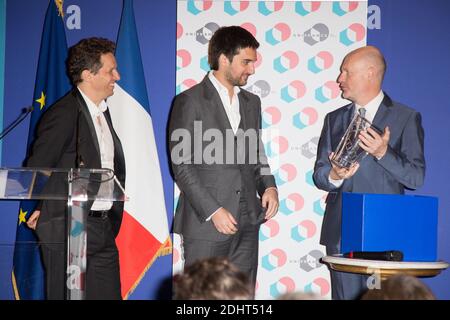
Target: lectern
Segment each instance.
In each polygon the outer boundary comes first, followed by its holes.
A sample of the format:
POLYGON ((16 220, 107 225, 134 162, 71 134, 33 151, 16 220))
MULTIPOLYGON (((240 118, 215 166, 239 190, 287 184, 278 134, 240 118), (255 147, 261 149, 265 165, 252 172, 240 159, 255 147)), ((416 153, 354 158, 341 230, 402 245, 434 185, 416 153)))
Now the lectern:
POLYGON ((50 244, 42 243, 38 245, 46 245, 59 246, 64 251, 67 258, 66 281, 66 298, 70 300, 81 300, 85 299, 86 247, 87 243, 86 222, 89 211, 88 203, 95 201, 126 201, 125 191, 115 176, 113 171, 108 169, 59 169, 37 168, 22 168, 16 169, 0 168, 0 199, 17 200, 62 200, 67 202, 66 228, 67 232, 66 242, 62 244, 50 244), (55 185, 61 185, 61 188, 54 188, 55 185))
POLYGON ((342 212, 341 253, 352 251, 377 251, 398 250, 404 253, 404 261, 429 262, 436 261, 437 255, 438 198, 429 196, 382 194, 343 193, 342 212))

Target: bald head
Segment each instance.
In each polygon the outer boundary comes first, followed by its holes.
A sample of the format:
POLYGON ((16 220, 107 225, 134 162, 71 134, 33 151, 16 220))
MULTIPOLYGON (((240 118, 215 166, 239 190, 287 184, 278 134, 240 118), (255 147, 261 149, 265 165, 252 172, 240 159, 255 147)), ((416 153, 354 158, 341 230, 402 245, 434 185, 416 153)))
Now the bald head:
POLYGON ((383 79, 386 68, 385 60, 380 50, 372 46, 367 46, 355 50, 351 52, 345 57, 341 67, 341 72, 338 78, 343 98, 353 101, 362 106, 373 99, 380 92, 383 79))
POLYGON ((373 68, 375 74, 378 78, 380 82, 380 86, 384 76, 386 69, 386 63, 384 57, 379 49, 373 46, 366 46, 357 49, 351 52, 347 55, 345 59, 349 58, 350 56, 356 60, 360 61, 365 64, 367 68, 373 68))

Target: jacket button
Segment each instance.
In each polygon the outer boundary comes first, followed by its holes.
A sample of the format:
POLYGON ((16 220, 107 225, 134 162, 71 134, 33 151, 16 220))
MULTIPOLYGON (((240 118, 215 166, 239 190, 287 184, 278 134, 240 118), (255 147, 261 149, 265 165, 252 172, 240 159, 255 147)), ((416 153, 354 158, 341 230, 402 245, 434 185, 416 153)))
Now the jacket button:
POLYGON ((240 190, 237 190, 236 193, 238 196, 240 194, 240 190))

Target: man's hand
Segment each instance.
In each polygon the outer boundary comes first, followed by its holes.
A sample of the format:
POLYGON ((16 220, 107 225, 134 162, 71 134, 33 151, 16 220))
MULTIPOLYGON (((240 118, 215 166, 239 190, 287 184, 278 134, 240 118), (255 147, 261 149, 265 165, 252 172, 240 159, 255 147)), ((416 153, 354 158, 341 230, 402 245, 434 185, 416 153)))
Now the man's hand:
POLYGON ((27 222, 26 222, 28 227, 34 230, 35 230, 37 222, 39 218, 41 210, 35 210, 32 215, 28 218, 27 222))
POLYGON ((268 220, 275 216, 278 210, 279 205, 278 194, 277 190, 274 188, 270 188, 265 191, 262 197, 262 207, 266 208, 267 210, 266 209, 265 219, 268 220))
POLYGON ((378 159, 381 159, 385 154, 387 150, 390 137, 390 131, 388 127, 386 127, 383 134, 380 136, 376 131, 371 128, 368 128, 367 131, 362 131, 359 135, 359 139, 361 140, 359 144, 364 150, 378 159))
POLYGON ((237 222, 229 211, 223 208, 220 208, 212 217, 211 219, 214 225, 218 232, 229 235, 231 235, 237 232, 237 222))
POLYGON ((335 165, 331 160, 334 154, 335 153, 331 153, 329 156, 330 162, 332 167, 330 171, 330 178, 334 180, 338 180, 347 179, 353 176, 359 168, 359 163, 355 163, 349 168, 342 168, 338 166, 335 165))

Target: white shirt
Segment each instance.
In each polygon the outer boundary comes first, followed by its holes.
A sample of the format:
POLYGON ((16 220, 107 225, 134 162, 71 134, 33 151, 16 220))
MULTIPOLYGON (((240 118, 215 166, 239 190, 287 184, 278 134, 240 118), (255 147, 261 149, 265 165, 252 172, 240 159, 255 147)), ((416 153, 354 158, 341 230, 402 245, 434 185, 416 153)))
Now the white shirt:
MULTIPOLYGON (((381 90, 376 97, 375 97, 364 106, 361 106, 355 103, 355 113, 359 112, 360 107, 361 108, 365 108, 366 112, 364 117, 371 122, 372 122, 384 98, 384 94, 382 90, 381 90)), ((342 185, 343 181, 343 179, 336 180, 332 179, 329 175, 329 182, 338 188, 342 185)))
POLYGON ((239 110, 240 106, 239 103, 238 94, 240 91, 240 87, 236 86, 233 87, 234 92, 231 101, 230 100, 228 89, 223 85, 220 82, 214 75, 212 71, 208 72, 208 76, 213 85, 219 94, 221 100, 229 121, 233 131, 236 134, 241 118, 239 110))
MULTIPOLYGON (((218 79, 214 76, 213 71, 208 72, 208 76, 213 85, 219 94, 222 103, 233 131, 236 135, 241 119, 240 112, 239 110, 240 106, 238 96, 240 89, 237 85, 233 87, 234 92, 230 102, 230 99, 228 89, 223 85, 222 85, 218 79)), ((217 211, 223 207, 220 207, 207 218, 206 221, 209 221, 217 211)), ((272 189, 278 190, 274 187, 270 187, 265 190, 272 189)))
MULTIPOLYGON (((105 169, 110 169, 114 170, 114 142, 107 122, 103 112, 107 111, 107 103, 103 100, 98 106, 84 94, 80 88, 78 89, 86 103, 93 122, 97 137, 98 144, 100 149, 101 163, 101 167, 105 169)), ((114 181, 112 180, 107 182, 102 183, 98 192, 99 195, 112 195, 114 185, 114 181)), ((113 204, 111 201, 103 201, 95 200, 90 210, 109 210, 113 204)), ((104 180, 106 177, 103 177, 104 180)))

